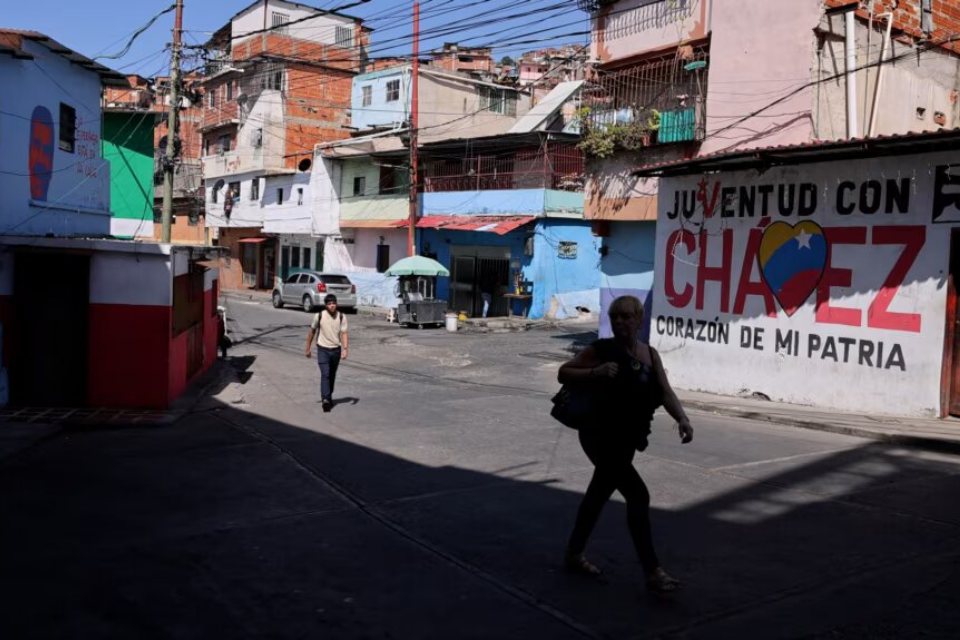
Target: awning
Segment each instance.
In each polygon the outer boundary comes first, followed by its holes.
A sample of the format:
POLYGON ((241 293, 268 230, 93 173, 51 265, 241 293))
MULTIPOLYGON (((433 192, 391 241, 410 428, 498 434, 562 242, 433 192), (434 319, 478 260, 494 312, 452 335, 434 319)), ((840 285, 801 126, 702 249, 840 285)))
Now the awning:
POLYGON ((255 244, 265 242, 271 239, 270 238, 262 237, 254 237, 250 238, 244 238, 237 241, 240 243, 246 243, 255 244))
POLYGON ((395 219, 364 219, 348 220, 340 219, 339 224, 340 228, 378 228, 385 229, 408 225, 408 220, 403 220, 399 221, 395 219))
MULTIPOLYGON (((535 220, 536 216, 470 216, 466 215, 450 216, 424 216, 417 221, 417 228, 429 228, 460 231, 469 231, 492 232, 500 235, 504 235, 535 220)), ((405 221, 395 226, 406 226, 405 221)))

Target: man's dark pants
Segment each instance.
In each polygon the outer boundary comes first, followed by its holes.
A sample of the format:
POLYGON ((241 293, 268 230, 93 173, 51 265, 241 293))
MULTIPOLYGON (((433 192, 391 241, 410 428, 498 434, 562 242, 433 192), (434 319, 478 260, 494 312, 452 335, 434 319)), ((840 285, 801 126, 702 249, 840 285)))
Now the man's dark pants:
POLYGON ((341 348, 328 349, 318 346, 317 351, 317 359, 321 374, 321 382, 320 386, 321 394, 321 399, 325 402, 332 402, 332 394, 334 390, 336 375, 341 359, 341 348))

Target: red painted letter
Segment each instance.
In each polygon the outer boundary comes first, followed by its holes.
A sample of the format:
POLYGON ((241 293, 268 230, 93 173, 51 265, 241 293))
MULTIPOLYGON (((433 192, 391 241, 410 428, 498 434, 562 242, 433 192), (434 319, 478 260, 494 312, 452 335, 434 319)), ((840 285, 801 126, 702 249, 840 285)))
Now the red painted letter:
POLYGON ((695 238, 691 232, 683 229, 678 229, 669 236, 665 248, 665 277, 664 286, 666 299, 671 305, 677 308, 685 308, 689 303, 693 294, 692 286, 688 283, 685 284, 682 292, 677 292, 674 283, 674 265, 675 255, 678 245, 683 244, 688 254, 692 254, 695 247, 695 238))
POLYGON ((872 328, 896 330, 917 333, 921 333, 921 314, 893 312, 887 310, 907 274, 925 243, 925 226, 881 226, 874 227, 872 239, 874 245, 892 244, 905 246, 903 250, 868 309, 867 316, 867 325, 872 328))
POLYGON ((730 276, 733 252, 733 229, 725 229, 722 234, 722 261, 719 267, 707 267, 709 234, 701 232, 699 240, 699 262, 697 276, 696 307, 699 311, 704 308, 705 287, 706 281, 715 281, 721 283, 720 306, 720 311, 724 313, 728 312, 731 280, 730 276))
POLYGON ((857 309, 834 307, 830 305, 830 288, 835 287, 850 287, 852 280, 852 273, 851 269, 833 268, 832 263, 835 246, 842 244, 866 244, 866 227, 834 227, 824 229, 828 244, 827 261, 817 289, 816 322, 821 323, 854 326, 861 326, 861 311, 857 309))

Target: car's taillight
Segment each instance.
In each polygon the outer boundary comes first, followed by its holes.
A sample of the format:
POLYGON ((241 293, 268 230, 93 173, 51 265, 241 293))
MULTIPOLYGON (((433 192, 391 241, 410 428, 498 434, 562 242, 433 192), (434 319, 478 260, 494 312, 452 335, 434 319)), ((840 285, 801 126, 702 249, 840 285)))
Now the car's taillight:
POLYGON ((326 287, 325 283, 321 282, 320 281, 317 285, 317 292, 322 293, 326 292, 326 287))
POLYGON ((354 284, 355 285, 351 285, 351 294, 355 294, 356 292, 356 285, 354 284))

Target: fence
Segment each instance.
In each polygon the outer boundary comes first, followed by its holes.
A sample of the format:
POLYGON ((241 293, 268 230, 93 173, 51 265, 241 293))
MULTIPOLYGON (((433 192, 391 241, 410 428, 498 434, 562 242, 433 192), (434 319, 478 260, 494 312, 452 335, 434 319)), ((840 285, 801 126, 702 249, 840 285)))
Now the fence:
POLYGON ((539 188, 577 191, 583 188, 583 155, 574 144, 549 142, 538 148, 479 154, 470 154, 460 157, 433 157, 425 160, 423 174, 423 189, 427 192, 524 189, 539 188))

